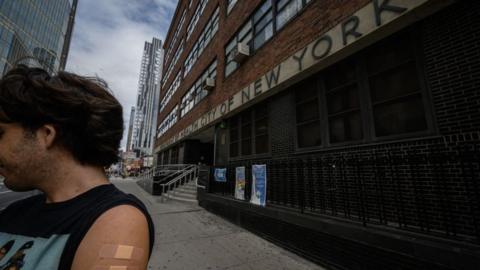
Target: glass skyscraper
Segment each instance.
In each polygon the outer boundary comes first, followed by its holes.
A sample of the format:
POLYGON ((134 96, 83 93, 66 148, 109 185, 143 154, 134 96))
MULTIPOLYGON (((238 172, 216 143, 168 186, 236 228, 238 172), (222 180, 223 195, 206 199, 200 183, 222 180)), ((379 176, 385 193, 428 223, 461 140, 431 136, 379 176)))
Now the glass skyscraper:
POLYGON ((42 67, 52 73, 65 68, 66 60, 69 48, 76 8, 78 0, 0 0, 0 75, 6 73, 13 65, 21 63, 26 65, 42 67))

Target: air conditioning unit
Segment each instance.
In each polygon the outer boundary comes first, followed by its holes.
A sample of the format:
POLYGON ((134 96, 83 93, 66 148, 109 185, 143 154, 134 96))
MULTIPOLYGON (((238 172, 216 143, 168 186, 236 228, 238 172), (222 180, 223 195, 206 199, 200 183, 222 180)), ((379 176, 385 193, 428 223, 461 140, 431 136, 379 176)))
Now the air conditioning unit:
POLYGON ((208 77, 203 81, 202 85, 202 89, 207 91, 211 91, 215 86, 215 80, 212 78, 208 77))
POLYGON ((237 44, 238 45, 234 48, 233 55, 233 60, 238 63, 241 63, 245 61, 250 55, 250 49, 248 44, 244 42, 241 42, 237 44))
POLYGON ((180 109, 184 109, 186 106, 186 102, 185 104, 184 102, 180 104, 180 109))
POLYGON ((187 97, 187 102, 189 102, 193 101, 194 97, 192 93, 191 95, 189 95, 188 99, 187 97))

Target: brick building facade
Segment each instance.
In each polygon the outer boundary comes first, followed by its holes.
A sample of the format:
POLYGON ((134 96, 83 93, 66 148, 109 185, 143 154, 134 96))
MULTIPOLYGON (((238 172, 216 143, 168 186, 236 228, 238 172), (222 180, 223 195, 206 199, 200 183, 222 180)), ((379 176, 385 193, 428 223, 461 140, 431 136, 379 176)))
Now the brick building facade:
POLYGON ((199 204, 207 209, 323 265, 349 269, 476 269, 480 256, 480 40, 478 34, 480 30, 480 4, 475 1, 389 0, 327 1, 305 0, 275 1, 239 1, 199 0, 195 1, 179 1, 165 44, 164 80, 162 86, 156 148, 157 164, 202 162, 212 167, 210 174, 199 180, 207 189, 199 189, 199 204), (266 164, 267 178, 266 207, 249 204, 252 185, 252 169, 253 164, 266 164), (236 167, 246 167, 245 200, 234 199, 236 167), (227 168, 227 182, 217 182, 212 175, 215 168, 227 168))

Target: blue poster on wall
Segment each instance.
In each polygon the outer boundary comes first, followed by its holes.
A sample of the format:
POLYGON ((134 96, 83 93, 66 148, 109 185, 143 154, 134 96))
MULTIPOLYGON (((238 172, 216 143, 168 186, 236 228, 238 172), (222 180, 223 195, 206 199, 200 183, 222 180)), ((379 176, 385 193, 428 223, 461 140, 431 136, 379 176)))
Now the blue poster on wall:
POLYGON ((262 206, 265 206, 266 200, 266 187, 267 183, 266 174, 266 165, 252 165, 252 184, 251 203, 262 206))
POLYGON ((226 182, 226 168, 215 168, 215 174, 214 172, 215 181, 218 182, 226 182))
POLYGON ((240 200, 245 200, 245 184, 246 180, 245 175, 245 167, 241 166, 243 167, 236 167, 236 175, 235 180, 236 178, 235 191, 235 198, 239 199, 240 200))

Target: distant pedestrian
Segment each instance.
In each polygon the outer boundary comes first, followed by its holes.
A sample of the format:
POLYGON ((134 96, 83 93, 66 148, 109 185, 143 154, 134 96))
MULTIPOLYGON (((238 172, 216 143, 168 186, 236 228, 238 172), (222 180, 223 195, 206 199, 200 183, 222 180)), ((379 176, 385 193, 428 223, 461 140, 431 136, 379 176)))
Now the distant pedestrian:
POLYGON ((72 269, 76 270, 109 269, 113 266, 118 266, 122 269, 146 269, 154 239, 154 227, 146 208, 138 199, 119 190, 108 181, 105 169, 117 161, 119 145, 123 134, 122 107, 109 91, 105 82, 97 78, 88 78, 65 72, 52 76, 42 69, 19 66, 6 74, 0 81, 0 174, 5 177, 4 186, 16 191, 40 190, 41 194, 13 203, 0 213, 0 245, 1 249, 0 266, 14 265, 23 269, 72 269))

